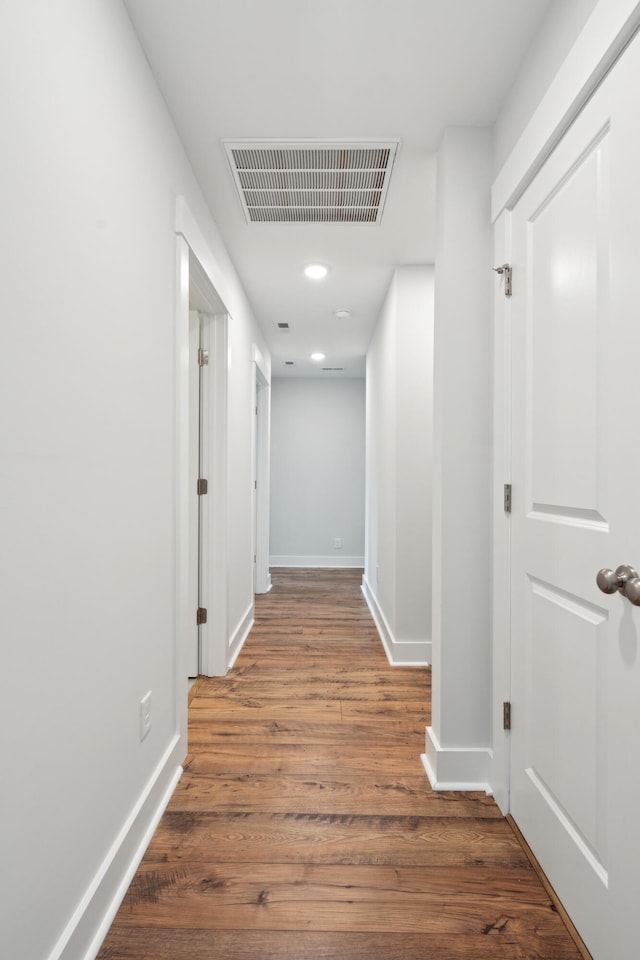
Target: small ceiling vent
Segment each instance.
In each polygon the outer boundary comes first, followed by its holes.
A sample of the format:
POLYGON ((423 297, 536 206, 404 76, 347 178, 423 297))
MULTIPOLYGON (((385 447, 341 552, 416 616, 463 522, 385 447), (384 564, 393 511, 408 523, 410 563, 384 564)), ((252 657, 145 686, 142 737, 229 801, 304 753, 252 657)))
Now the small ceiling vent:
POLYGON ((391 174, 399 140, 370 141, 259 141, 253 140, 225 141, 224 145, 247 221, 253 223, 380 223, 391 174))
POLYGON ((289 330, 290 326, 288 322, 277 322, 277 325, 278 329, 283 330, 289 330))

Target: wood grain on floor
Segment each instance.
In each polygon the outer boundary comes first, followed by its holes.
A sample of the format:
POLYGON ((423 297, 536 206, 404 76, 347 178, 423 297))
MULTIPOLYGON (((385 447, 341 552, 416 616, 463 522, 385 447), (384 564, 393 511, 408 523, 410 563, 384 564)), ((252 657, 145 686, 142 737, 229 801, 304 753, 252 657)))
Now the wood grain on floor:
POLYGON ((483 794, 432 792, 420 761, 430 710, 430 671, 426 668, 390 668, 359 588, 361 571, 341 570, 275 570, 271 593, 256 598, 256 623, 234 668, 227 677, 200 680, 190 706, 189 751, 185 771, 100 952, 99 960, 526 960, 579 960, 578 950, 513 833, 493 801, 483 794))

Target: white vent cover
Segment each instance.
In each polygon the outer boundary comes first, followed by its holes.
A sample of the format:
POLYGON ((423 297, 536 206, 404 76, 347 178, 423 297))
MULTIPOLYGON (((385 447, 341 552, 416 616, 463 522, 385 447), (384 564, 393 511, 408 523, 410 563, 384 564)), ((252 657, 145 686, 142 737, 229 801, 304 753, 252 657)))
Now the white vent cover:
POLYGON ((248 223, 378 223, 382 217, 390 176, 399 143, 396 139, 373 142, 309 140, 302 141, 224 140, 224 145, 248 223))

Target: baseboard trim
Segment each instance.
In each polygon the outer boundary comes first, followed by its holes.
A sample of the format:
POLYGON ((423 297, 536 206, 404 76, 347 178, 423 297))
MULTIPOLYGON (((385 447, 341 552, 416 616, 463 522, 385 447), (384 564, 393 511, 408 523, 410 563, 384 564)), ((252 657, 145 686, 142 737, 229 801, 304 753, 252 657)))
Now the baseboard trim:
POLYGON ((234 631, 229 642, 229 653, 227 669, 230 670, 234 665, 239 655, 251 629, 254 623, 255 605, 254 601, 252 600, 241 620, 234 631))
POLYGON ((492 751, 488 748, 442 748, 432 727, 426 727, 426 749, 421 758, 426 773, 433 790, 441 792, 450 791, 478 791, 491 795, 492 791, 488 780, 492 751))
POLYGON ((49 955, 48 960, 76 960, 81 956, 86 960, 93 960, 109 929, 165 809, 183 772, 184 746, 183 738, 177 733, 172 739, 149 781, 115 840, 57 943, 49 955))
POLYGON ((364 568, 364 556, 289 556, 277 555, 270 557, 269 567, 310 568, 364 568))
POLYGON ((420 641, 401 641, 395 637, 373 592, 365 576, 363 576, 361 589, 374 621, 390 666, 428 666, 431 662, 431 652, 432 644, 430 640, 420 641))

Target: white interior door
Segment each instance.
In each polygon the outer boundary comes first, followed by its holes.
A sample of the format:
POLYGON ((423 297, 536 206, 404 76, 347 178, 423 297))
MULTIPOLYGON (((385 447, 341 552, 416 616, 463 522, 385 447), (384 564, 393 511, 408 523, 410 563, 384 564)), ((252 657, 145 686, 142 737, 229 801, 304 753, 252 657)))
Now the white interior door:
POLYGON ((200 604, 201 582, 201 534, 200 499, 197 493, 197 481, 200 476, 201 442, 201 372, 198 360, 198 353, 201 341, 201 332, 202 322, 198 311, 189 311, 189 538, 190 542, 189 565, 189 614, 192 627, 188 637, 187 663, 189 677, 196 677, 199 672, 200 628, 196 622, 196 612, 200 604))
POLYGON ((636 912, 640 893, 640 829, 635 799, 640 793, 640 610, 621 594, 605 595, 595 586, 598 569, 628 563, 640 569, 640 449, 635 412, 640 400, 640 162, 640 41, 636 38, 514 208, 512 224, 513 295, 512 302, 512 754, 511 809, 515 819, 596 960, 631 960, 639 955, 636 912))

